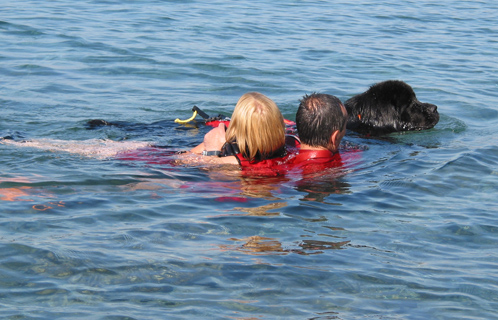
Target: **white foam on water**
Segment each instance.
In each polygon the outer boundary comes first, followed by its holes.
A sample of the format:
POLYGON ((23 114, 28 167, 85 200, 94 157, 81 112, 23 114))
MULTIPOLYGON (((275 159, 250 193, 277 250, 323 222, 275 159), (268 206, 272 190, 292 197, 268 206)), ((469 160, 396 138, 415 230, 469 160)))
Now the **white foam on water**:
POLYGON ((19 141, 4 139, 0 140, 1 144, 23 147, 30 147, 53 152, 64 152, 76 154, 99 159, 103 159, 110 158, 121 152, 129 151, 151 146, 151 142, 131 141, 119 141, 95 139, 85 140, 68 140, 46 139, 42 138, 42 139, 19 141))

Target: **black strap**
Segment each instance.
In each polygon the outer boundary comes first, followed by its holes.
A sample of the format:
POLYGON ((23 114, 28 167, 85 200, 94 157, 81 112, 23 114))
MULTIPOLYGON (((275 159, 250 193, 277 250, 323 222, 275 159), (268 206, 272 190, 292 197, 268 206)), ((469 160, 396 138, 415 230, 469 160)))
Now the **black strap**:
POLYGON ((236 142, 226 142, 222 147, 220 157, 233 156, 240 153, 240 151, 236 142))

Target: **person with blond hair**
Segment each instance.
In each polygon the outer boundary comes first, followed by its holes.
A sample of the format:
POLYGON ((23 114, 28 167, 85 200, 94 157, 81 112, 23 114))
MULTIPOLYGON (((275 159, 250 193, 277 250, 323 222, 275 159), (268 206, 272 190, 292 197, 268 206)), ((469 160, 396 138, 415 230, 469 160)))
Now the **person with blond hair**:
POLYGON ((238 164, 242 166, 248 166, 262 162, 266 160, 282 157, 286 154, 285 145, 286 141, 284 119, 279 109, 273 100, 262 94, 257 92, 250 92, 243 95, 237 103, 231 117, 230 123, 228 128, 221 124, 206 134, 202 143, 192 149, 190 152, 210 156, 208 162, 238 164))

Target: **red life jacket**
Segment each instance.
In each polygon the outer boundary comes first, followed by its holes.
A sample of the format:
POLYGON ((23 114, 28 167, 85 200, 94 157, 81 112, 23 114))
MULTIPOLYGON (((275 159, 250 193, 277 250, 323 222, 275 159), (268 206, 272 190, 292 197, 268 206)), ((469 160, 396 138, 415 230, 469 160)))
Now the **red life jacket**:
MULTIPOLYGON (((260 161, 250 161, 244 158, 240 153, 234 154, 238 161, 244 174, 271 176, 284 175, 288 173, 295 174, 301 174, 305 175, 315 173, 320 173, 332 168, 343 168, 343 160, 340 153, 333 153, 328 150, 316 150, 300 149, 301 144, 298 137, 286 135, 286 154, 281 157, 277 157, 260 161)), ((356 153, 357 150, 346 150, 341 154, 347 159, 351 158, 350 153, 356 153)))
POLYGON ((341 150, 341 152, 333 153, 328 150, 316 150, 300 149, 300 144, 297 139, 297 143, 293 146, 286 145, 286 156, 268 159, 262 161, 252 162, 244 158, 239 154, 235 155, 244 173, 249 174, 269 176, 273 176, 289 174, 294 175, 300 175, 321 174, 335 168, 343 170, 351 166, 361 158, 360 150, 356 149, 351 149, 341 150))
POLYGON ((296 136, 292 135, 285 135, 285 145, 286 151, 285 155, 279 157, 275 157, 268 159, 256 161, 251 161, 243 157, 241 153, 237 153, 233 154, 236 158, 240 165, 243 171, 247 172, 251 172, 255 174, 262 175, 279 175, 283 173, 287 170, 286 166, 293 157, 301 145, 300 140, 296 136))
POLYGON ((340 152, 334 153, 328 150, 318 150, 300 149, 290 161, 288 165, 288 170, 294 172, 299 171, 299 173, 306 175, 308 174, 325 172, 324 171, 331 168, 341 168, 343 164, 340 152))
POLYGON ((302 165, 310 162, 317 163, 323 163, 327 162, 340 160, 340 153, 333 153, 328 150, 318 150, 300 149, 293 160, 293 165, 302 165))

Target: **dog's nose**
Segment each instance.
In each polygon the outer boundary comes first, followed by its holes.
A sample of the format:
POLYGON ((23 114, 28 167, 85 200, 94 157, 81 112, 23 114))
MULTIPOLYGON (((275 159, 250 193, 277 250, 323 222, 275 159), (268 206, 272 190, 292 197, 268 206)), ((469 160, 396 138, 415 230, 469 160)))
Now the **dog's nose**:
POLYGON ((435 105, 430 104, 428 107, 428 110, 432 113, 433 113, 437 112, 437 106, 435 105))

